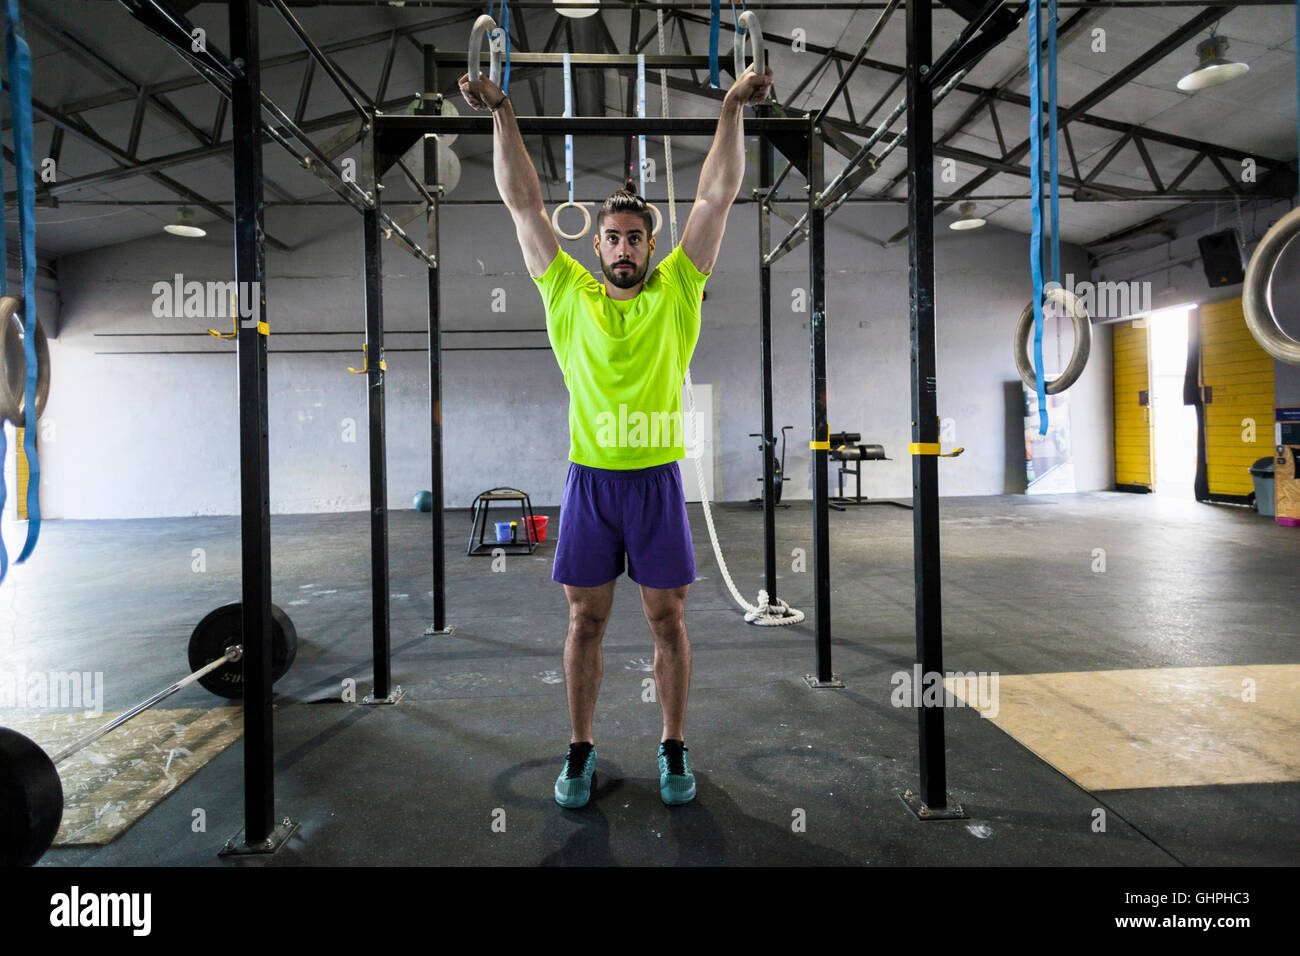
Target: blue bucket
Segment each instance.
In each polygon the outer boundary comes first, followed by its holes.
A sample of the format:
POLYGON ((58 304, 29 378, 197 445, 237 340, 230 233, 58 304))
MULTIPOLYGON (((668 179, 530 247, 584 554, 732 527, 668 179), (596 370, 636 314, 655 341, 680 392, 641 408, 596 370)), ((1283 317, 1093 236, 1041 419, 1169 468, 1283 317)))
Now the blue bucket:
POLYGON ((494 526, 495 527, 496 539, 498 543, 508 543, 512 541, 511 522, 496 522, 494 526))

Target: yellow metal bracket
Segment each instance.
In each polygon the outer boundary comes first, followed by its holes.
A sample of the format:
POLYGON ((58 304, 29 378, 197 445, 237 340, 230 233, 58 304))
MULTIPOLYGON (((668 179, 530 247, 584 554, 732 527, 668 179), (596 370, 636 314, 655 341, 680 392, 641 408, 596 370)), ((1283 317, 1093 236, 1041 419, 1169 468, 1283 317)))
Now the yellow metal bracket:
POLYGON ((214 329, 209 328, 207 331, 210 336, 216 337, 222 339, 232 339, 237 337, 238 329, 238 321, 237 314, 234 314, 232 309, 232 321, 233 331, 230 333, 222 333, 214 329))
MULTIPOLYGON (((348 367, 348 371, 355 374, 364 374, 369 370, 368 361, 367 344, 363 343, 363 367, 359 369, 348 367)), ((381 346, 381 358, 379 362, 379 369, 386 372, 386 363, 382 357, 383 350, 381 346)))
MULTIPOLYGON (((216 337, 222 339, 232 339, 237 337, 239 328, 238 323, 238 314, 234 294, 231 298, 232 324, 233 329, 231 333, 222 333, 210 328, 207 331, 210 336, 216 337)), ((257 330, 259 334, 269 337, 269 324, 264 321, 257 322, 257 330)))
POLYGON ((947 453, 940 452, 940 443, 909 443, 908 449, 910 455, 932 455, 940 457, 957 457, 964 451, 964 447, 958 447, 947 453))

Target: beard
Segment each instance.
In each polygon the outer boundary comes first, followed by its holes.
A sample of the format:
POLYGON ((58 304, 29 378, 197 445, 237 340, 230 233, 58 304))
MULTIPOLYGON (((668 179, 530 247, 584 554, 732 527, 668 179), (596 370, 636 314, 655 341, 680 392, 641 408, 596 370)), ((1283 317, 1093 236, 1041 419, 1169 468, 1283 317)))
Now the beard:
POLYGON ((632 269, 626 270, 618 270, 612 265, 605 262, 602 257, 601 262, 603 275, 612 284, 621 289, 626 289, 634 287, 643 281, 649 266, 649 260, 638 269, 635 263, 629 263, 632 269))

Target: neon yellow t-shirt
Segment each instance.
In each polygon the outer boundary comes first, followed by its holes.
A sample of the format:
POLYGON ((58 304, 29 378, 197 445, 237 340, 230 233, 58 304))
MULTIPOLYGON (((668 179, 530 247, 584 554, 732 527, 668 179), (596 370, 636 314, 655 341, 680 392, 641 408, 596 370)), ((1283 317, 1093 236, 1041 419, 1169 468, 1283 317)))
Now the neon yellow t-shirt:
POLYGON ((700 332, 702 292, 706 279, 678 246, 650 273, 637 296, 625 302, 608 298, 603 284, 561 248, 543 276, 535 279, 545 306, 548 336, 569 393, 570 461, 591 467, 622 470, 645 468, 681 459, 685 456, 681 387, 700 332))

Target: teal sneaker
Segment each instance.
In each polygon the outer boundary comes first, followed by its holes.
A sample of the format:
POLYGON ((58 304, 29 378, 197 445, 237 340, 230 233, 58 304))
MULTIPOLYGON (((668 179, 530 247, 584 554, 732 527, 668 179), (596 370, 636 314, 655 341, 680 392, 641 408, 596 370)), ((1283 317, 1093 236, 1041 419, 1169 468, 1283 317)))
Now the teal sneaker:
POLYGON ((585 742, 570 743, 564 767, 555 784, 554 793, 557 803, 566 808, 579 808, 585 806, 590 799, 591 787, 597 760, 596 751, 593 744, 585 742))
POLYGON ((686 755, 688 750, 683 741, 667 740, 661 743, 658 754, 661 796, 664 803, 668 805, 679 805, 687 803, 694 799, 696 793, 695 778, 686 755))

